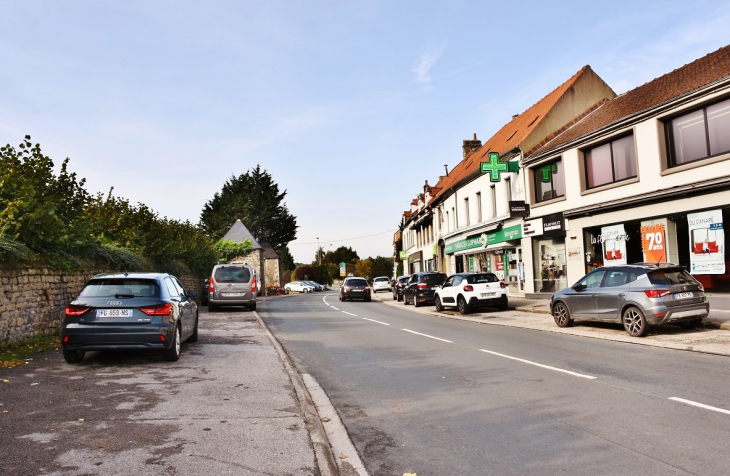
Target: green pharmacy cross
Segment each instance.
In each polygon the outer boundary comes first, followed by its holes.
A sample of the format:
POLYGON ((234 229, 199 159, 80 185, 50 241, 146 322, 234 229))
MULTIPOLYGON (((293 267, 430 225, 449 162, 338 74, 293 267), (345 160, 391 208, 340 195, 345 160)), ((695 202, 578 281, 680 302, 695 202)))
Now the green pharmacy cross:
POLYGON ((481 171, 483 173, 489 173, 491 182, 499 182, 501 179, 501 172, 519 172, 519 162, 499 162, 499 153, 495 152, 488 153, 489 161, 480 163, 481 171))

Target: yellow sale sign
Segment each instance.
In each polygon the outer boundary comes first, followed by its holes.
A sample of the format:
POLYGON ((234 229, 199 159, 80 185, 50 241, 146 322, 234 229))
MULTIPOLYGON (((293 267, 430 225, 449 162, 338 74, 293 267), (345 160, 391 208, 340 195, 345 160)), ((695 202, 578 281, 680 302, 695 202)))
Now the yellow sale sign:
POLYGON ((666 247, 665 240, 664 225, 660 223, 660 224, 641 226, 642 250, 645 256, 645 260, 648 262, 666 262, 666 247))

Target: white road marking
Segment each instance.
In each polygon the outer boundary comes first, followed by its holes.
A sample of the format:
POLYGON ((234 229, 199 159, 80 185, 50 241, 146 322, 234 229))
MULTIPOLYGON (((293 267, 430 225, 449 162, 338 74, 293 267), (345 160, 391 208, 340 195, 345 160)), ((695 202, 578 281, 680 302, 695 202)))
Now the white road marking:
POLYGON ((710 313, 717 312, 721 312, 730 313, 730 310, 722 310, 716 309, 712 309, 711 308, 710 313))
POLYGON ((423 336, 437 340, 449 343, 453 343, 453 341, 448 340, 429 335, 417 332, 407 329, 401 329, 403 330, 410 333, 423 336))
POLYGON ((669 400, 671 400, 683 403, 701 408, 708 410, 719 412, 719 413, 730 414, 730 410, 720 408, 707 405, 689 400, 684 399, 676 397, 670 397, 669 400))
POLYGON ((335 307, 330 305, 331 308, 335 310, 339 310, 339 309, 335 307))
POLYGON ((345 311, 340 311, 351 316, 357 317, 356 315, 345 311))
POLYGON ((390 324, 383 322, 372 319, 366 318, 362 318, 365 320, 366 320, 377 323, 388 326, 390 326, 390 324))
POLYGON ((510 359, 529 364, 537 366, 543 368, 560 372, 564 373, 578 377, 589 379, 596 379, 597 377, 581 374, 563 369, 558 368, 518 358, 495 352, 483 349, 478 349, 481 351, 490 354, 510 359))

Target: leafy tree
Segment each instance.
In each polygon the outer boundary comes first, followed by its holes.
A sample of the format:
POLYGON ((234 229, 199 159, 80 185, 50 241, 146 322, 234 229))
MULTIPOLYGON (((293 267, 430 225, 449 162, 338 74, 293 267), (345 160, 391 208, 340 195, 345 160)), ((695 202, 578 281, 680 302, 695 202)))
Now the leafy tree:
POLYGON ((396 277, 404 275, 404 266, 403 262, 399 262, 397 268, 396 273, 396 277))
POLYGON ((278 249, 276 251, 280 258, 280 263, 282 270, 294 270, 296 267, 293 256, 291 255, 290 251, 287 246, 282 246, 278 249))
POLYGON ((201 228, 214 240, 221 239, 237 219, 241 220, 254 237, 267 240, 277 252, 283 249, 288 243, 296 238, 296 217, 290 214, 283 200, 287 192, 281 192, 269 173, 259 165, 238 177, 233 176, 225 182, 221 191, 216 193, 213 198, 204 205, 200 220, 201 228))
POLYGON ((242 243, 233 241, 229 239, 220 239, 214 246, 220 261, 228 261, 239 256, 243 257, 251 253, 253 249, 252 243, 249 239, 245 239, 242 243))
POLYGON ((372 258, 368 258, 363 260, 358 261, 355 265, 355 271, 358 276, 365 278, 370 282, 375 275, 373 273, 373 266, 374 262, 372 258))
POLYGON ((387 257, 377 256, 373 261, 372 272, 374 277, 382 276, 391 277, 393 272, 393 257, 387 257))
POLYGON ((335 250, 326 252, 323 256, 323 262, 331 263, 336 264, 344 263, 353 264, 359 260, 359 256, 351 247, 347 247, 341 246, 335 250))

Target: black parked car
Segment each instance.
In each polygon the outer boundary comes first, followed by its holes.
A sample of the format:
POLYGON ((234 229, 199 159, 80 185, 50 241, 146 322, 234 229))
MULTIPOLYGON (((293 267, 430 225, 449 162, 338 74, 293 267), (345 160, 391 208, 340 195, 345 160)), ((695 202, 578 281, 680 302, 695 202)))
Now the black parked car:
POLYGON ((403 293, 404 287, 410 278, 410 275, 405 275, 403 276, 399 276, 394 282, 392 286, 393 295, 393 299, 400 302, 403 298, 403 293))
POLYGON ((185 292, 177 277, 164 273, 117 273, 95 275, 84 287, 79 294, 66 308, 61 333, 63 358, 69 363, 77 363, 83 360, 86 351, 141 349, 163 350, 165 360, 174 361, 179 359, 181 342, 185 341, 196 342, 198 338, 198 310, 195 301, 196 291, 185 292))
POLYGON ((442 285, 446 279, 445 273, 429 272, 420 272, 412 274, 404 288, 403 299, 405 306, 412 302, 416 308, 427 303, 434 304, 435 292, 436 287, 442 285))
POLYGON ((357 277, 347 277, 340 288, 339 297, 340 301, 346 301, 349 299, 362 299, 367 302, 371 301, 371 290, 366 279, 357 277))

